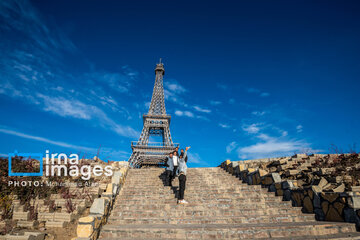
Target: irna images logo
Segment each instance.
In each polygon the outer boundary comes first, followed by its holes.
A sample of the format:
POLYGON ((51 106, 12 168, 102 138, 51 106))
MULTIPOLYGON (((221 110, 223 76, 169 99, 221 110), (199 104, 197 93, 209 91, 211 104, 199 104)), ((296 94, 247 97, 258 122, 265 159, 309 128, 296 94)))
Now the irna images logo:
POLYGON ((48 149, 46 151, 44 161, 43 163, 43 153, 18 153, 17 151, 8 154, 9 158, 8 165, 8 176, 44 176, 44 173, 46 177, 55 176, 69 176, 73 177, 80 176, 84 180, 89 180, 93 176, 100 176, 104 174, 106 176, 113 176, 113 170, 111 164, 104 167, 100 165, 90 164, 84 164, 80 162, 78 154, 70 154, 69 156, 64 153, 58 153, 50 154, 48 149), (21 157, 30 159, 34 159, 39 161, 39 172, 13 172, 14 167, 12 162, 13 158, 18 158, 16 157, 21 157), (45 171, 42 170, 45 168, 45 171))
POLYGON ((8 156, 8 176, 43 176, 43 154, 41 153, 18 153, 15 149, 14 153, 9 153, 8 156), (39 165, 40 167, 39 172, 13 172, 12 163, 12 158, 14 158, 18 157, 19 156, 26 158, 30 158, 35 159, 39 161, 39 165))

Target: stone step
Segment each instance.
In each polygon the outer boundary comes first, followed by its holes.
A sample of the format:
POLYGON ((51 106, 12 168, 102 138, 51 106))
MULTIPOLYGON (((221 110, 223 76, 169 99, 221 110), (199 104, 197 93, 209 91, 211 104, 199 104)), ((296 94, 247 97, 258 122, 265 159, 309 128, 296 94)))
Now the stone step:
MULTIPOLYGON (((138 171, 132 171, 135 169, 130 169, 128 176, 152 176, 165 174, 166 170, 164 169, 159 169, 155 171, 148 170, 138 171)), ((220 174, 218 173, 222 174, 223 171, 222 168, 214 169, 210 170, 202 169, 199 171, 198 171, 194 168, 187 172, 187 175, 195 175, 193 176, 205 175, 220 174)), ((225 174, 231 176, 233 175, 227 174, 225 174)))
MULTIPOLYGON (((209 193, 213 194, 220 193, 218 194, 231 193, 241 193, 244 191, 249 191, 259 193, 264 193, 268 192, 267 189, 262 189, 246 188, 242 188, 242 185, 238 187, 228 188, 221 188, 211 189, 201 190, 201 189, 195 192, 194 190, 190 190, 187 188, 185 189, 189 192, 193 192, 198 194, 205 193, 209 193)), ((137 194, 139 194, 139 192, 143 193, 164 192, 172 192, 170 193, 174 192, 174 189, 178 189, 178 186, 177 186, 173 188, 161 186, 162 187, 138 188, 137 189, 129 187, 123 187, 122 192, 137 194)))
MULTIPOLYGON (((240 193, 245 191, 249 192, 262 193, 266 194, 268 191, 267 189, 245 188, 241 187, 241 186, 237 188, 227 188, 205 187, 197 187, 187 184, 186 187, 186 191, 191 192, 197 193, 218 192, 220 193, 225 192, 229 192, 240 193)), ((156 187, 152 186, 138 187, 136 187, 127 186, 122 189, 122 192, 131 192, 129 193, 135 192, 139 193, 146 192, 161 192, 163 193, 168 192, 172 192, 177 189, 178 189, 178 186, 175 186, 172 188, 162 186, 156 187)), ((271 195, 273 194, 272 192, 271 195)))
MULTIPOLYGON (((241 184, 241 182, 236 179, 221 178, 214 180, 195 179, 194 179, 189 176, 187 176, 187 182, 190 182, 194 184, 205 185, 210 184, 214 184, 223 182, 225 183, 236 184, 232 181, 236 180, 238 184, 241 184)), ((159 180, 152 180, 146 181, 146 179, 140 179, 142 180, 137 179, 129 178, 131 179, 126 179, 126 182, 131 183, 140 184, 144 183, 143 184, 151 185, 149 184, 163 184, 167 181, 158 179, 159 180)), ((176 177, 173 181, 174 182, 179 180, 176 177)))
MULTIPOLYGON (((255 187, 251 187, 252 185, 237 185, 232 182, 234 181, 222 181, 218 183, 212 182, 200 182, 202 183, 193 182, 189 180, 187 180, 186 185, 190 187, 202 189, 227 189, 230 187, 235 187, 239 189, 247 189, 251 190, 256 189, 261 189, 261 185, 254 185, 255 187), (222 184, 226 184, 228 185, 218 186, 216 185, 221 183, 222 184)), ((139 182, 127 182, 126 186, 134 186, 136 188, 142 189, 146 189, 146 187, 156 188, 156 187, 160 188, 167 187, 166 185, 165 187, 165 183, 155 182, 153 183, 149 182, 145 183, 139 182)), ((176 180, 171 182, 173 186, 178 186, 178 181, 176 180)), ((129 188, 125 187, 125 190, 129 188)))
POLYGON ((258 185, 248 185, 243 183, 238 179, 219 168, 188 168, 185 198, 190 203, 186 205, 178 205, 176 197, 178 193, 178 178, 172 181, 173 187, 164 186, 165 181, 164 169, 131 169, 119 196, 115 199, 115 203, 107 224, 101 230, 100 239, 202 239, 217 238, 221 239, 282 238, 305 239, 309 237, 317 239, 328 239, 331 235, 342 239, 360 237, 355 228, 355 224, 323 222, 316 222, 313 214, 303 214, 300 208, 291 207, 291 202, 285 202, 279 197, 258 185))
MULTIPOLYGON (((126 202, 129 204, 138 204, 142 205, 151 204, 167 204, 176 203, 177 200, 176 200, 174 196, 173 198, 158 198, 150 199, 152 198, 146 199, 128 199, 120 198, 116 200, 116 203, 126 202)), ((207 199, 207 200, 209 204, 213 202, 215 204, 228 204, 226 205, 233 204, 247 204, 245 203, 243 198, 235 198, 230 200, 215 201, 212 199, 207 199)), ((268 197, 264 197, 262 198, 266 201, 273 202, 281 202, 281 199, 268 197)), ((191 202, 193 204, 199 203, 199 204, 203 203, 202 201, 197 199, 191 202)), ((189 200, 189 201, 192 199, 185 194, 185 198, 189 200)))
MULTIPOLYGON (((269 212, 290 210, 294 210, 296 214, 301 214, 301 207, 294 208, 296 207, 291 208, 287 206, 273 207, 265 205, 261 206, 251 206, 251 205, 243 207, 241 205, 237 206, 232 205, 228 204, 204 203, 194 203, 190 202, 184 208, 182 205, 178 205, 175 200, 175 202, 167 204, 159 204, 159 211, 163 211, 165 212, 177 209, 190 209, 196 211, 212 211, 214 207, 219 210, 235 210, 240 209, 244 211, 249 211, 256 208, 263 211, 263 214, 267 212, 264 210, 269 210, 269 212)), ((128 207, 130 206, 120 206, 113 209, 114 213, 118 211, 136 211, 136 209, 146 209, 146 204, 142 205, 128 207)), ((155 209, 150 211, 156 211, 155 209)))
MULTIPOLYGON (((178 205, 176 202, 172 200, 172 203, 168 204, 129 204, 125 202, 119 202, 121 201, 116 202, 116 208, 112 210, 115 212, 118 210, 120 211, 125 210, 163 210, 167 211, 183 207, 182 205, 178 205)), ((190 205, 191 205, 191 209, 196 210, 207 210, 217 205, 220 207, 222 207, 226 206, 227 209, 248 208, 253 208, 252 205, 238 205, 234 204, 232 205, 228 204, 228 205, 221 204, 207 203, 191 202, 190 205)), ((283 208, 291 206, 291 202, 271 202, 265 201, 265 205, 256 206, 259 207, 263 208, 274 207, 283 207, 283 208)), ((298 211, 302 210, 299 206, 298 211)))
MULTIPOLYGON (((197 200, 186 197, 190 207, 203 206, 208 208, 212 207, 216 207, 234 209, 240 209, 259 208, 263 209, 264 208, 274 208, 272 209, 280 208, 295 209, 292 207, 290 202, 278 202, 272 201, 252 202, 254 203, 249 202, 245 202, 241 200, 237 201, 237 199, 231 199, 231 201, 217 201, 209 199, 197 200)), ((120 205, 126 202, 143 207, 149 205, 157 205, 159 210, 165 209, 166 204, 167 205, 176 207, 178 201, 173 199, 162 200, 164 199, 159 200, 155 200, 151 199, 152 200, 120 200, 116 202, 116 205, 120 205)))
POLYGON ((199 218, 201 217, 193 218, 188 217, 186 218, 182 217, 160 218, 138 218, 140 219, 132 218, 111 218, 108 220, 108 224, 120 225, 127 224, 233 224, 256 223, 268 223, 291 222, 305 222, 315 221, 314 217, 301 215, 299 216, 283 215, 279 215, 267 216, 254 216, 250 217, 244 216, 212 216, 211 218, 207 217, 199 218))
MULTIPOLYGON (((253 192, 259 192, 264 193, 268 192, 268 190, 263 188, 254 188, 244 187, 243 185, 235 186, 231 186, 229 185, 225 187, 217 187, 212 185, 210 186, 198 186, 187 183, 186 184, 186 190, 196 191, 201 192, 221 192, 219 193, 228 192, 239 192, 239 193, 244 191, 253 192)), ((162 192, 173 191, 179 188, 178 184, 173 183, 172 187, 162 185, 158 186, 150 185, 149 186, 145 185, 131 185, 125 184, 123 191, 136 192, 141 191, 148 192, 157 191, 162 192)))
POLYGON ((48 228, 63 228, 67 226, 68 222, 66 221, 46 221, 45 226, 48 228))
MULTIPOLYGON (((233 208, 238 208, 247 207, 252 205, 258 207, 262 206, 271 207, 292 207, 291 202, 285 202, 275 198, 266 198, 266 197, 254 199, 252 202, 247 199, 243 198, 219 198, 215 199, 202 198, 200 199, 194 196, 187 196, 185 193, 185 197, 190 204, 192 206, 205 204, 207 205, 211 204, 220 205, 227 205, 233 208)), ((142 206, 150 204, 158 204, 163 207, 162 205, 176 203, 177 199, 172 198, 168 198, 162 197, 164 198, 132 199, 120 199, 120 198, 116 200, 116 204, 123 204, 123 203, 140 205, 142 206)))
MULTIPOLYGON (((187 196, 191 196, 199 198, 244 198, 248 199, 255 198, 260 198, 264 197, 278 199, 282 199, 278 197, 276 197, 272 194, 262 194, 258 192, 254 192, 246 191, 238 193, 209 193, 205 191, 201 192, 197 192, 191 191, 186 189, 185 192, 187 196)), ((140 191, 136 193, 132 192, 131 193, 127 192, 122 192, 121 197, 125 199, 137 198, 160 198, 168 196, 174 197, 175 192, 152 192, 154 193, 146 192, 140 192, 140 191)))
POLYGON ((16 212, 13 212, 13 214, 12 219, 15 220, 23 220, 27 221, 28 220, 30 216, 30 212, 28 211, 26 212, 20 211, 16 212))
POLYGON ((22 220, 18 220, 17 222, 17 226, 21 228, 26 228, 31 229, 35 227, 36 223, 36 221, 30 221, 22 220))
POLYGON ((101 232, 100 239, 123 238, 152 239, 150 238, 187 239, 248 239, 261 238, 265 239, 272 238, 282 238, 305 237, 312 235, 323 236, 335 234, 342 237, 358 237, 360 234, 355 232, 355 226, 350 226, 349 224, 316 222, 298 222, 294 223, 279 223, 275 224, 271 223, 243 224, 166 224, 158 225, 154 224, 140 225, 112 225, 108 224, 104 226, 101 232))
MULTIPOLYGON (((187 183, 186 185, 186 189, 188 190, 204 192, 206 191, 209 192, 226 192, 224 191, 233 192, 251 191, 254 192, 264 192, 264 193, 268 192, 268 190, 264 188, 257 187, 251 188, 253 187, 247 187, 243 185, 236 186, 232 186, 230 185, 221 187, 214 185, 216 186, 210 185, 212 186, 198 186, 187 183)), ((157 186, 151 185, 135 185, 125 184, 123 191, 137 192, 138 191, 149 191, 147 192, 154 191, 173 191, 174 189, 178 189, 179 186, 177 184, 173 184, 173 187, 166 186, 162 185, 157 186)))
POLYGON ((63 213, 55 212, 53 213, 38 213, 38 220, 41 221, 60 221, 60 222, 64 221, 68 222, 72 221, 75 217, 75 214, 71 213, 63 213))
MULTIPOLYGON (((191 179, 191 181, 200 182, 218 182, 221 180, 230 180, 237 179, 236 177, 229 175, 223 175, 223 174, 204 176, 205 175, 199 176, 192 176, 190 173, 189 175, 188 173, 187 178, 191 179)), ((142 181, 149 180, 149 182, 162 182, 168 178, 165 176, 144 176, 144 178, 143 178, 140 176, 130 176, 125 180, 128 181, 135 181, 139 182, 142 181), (150 179, 148 178, 151 177, 150 179)), ((177 178, 179 177, 174 177, 177 178)))
MULTIPOLYGON (((190 184, 200 186, 209 186, 217 184, 221 184, 226 183, 232 186, 242 185, 243 184, 239 181, 235 179, 224 179, 216 181, 194 181, 196 180, 189 178, 191 177, 187 177, 187 184, 190 184), (238 181, 239 182, 234 182, 234 181, 238 181)), ((138 181, 126 179, 126 183, 130 184, 146 186, 164 186, 167 181, 149 181, 143 182, 146 180, 138 181)), ((177 179, 175 179, 171 182, 174 184, 178 184, 179 180, 177 179)), ((243 185, 243 187, 250 188, 251 188, 252 185, 243 185)), ((261 188, 261 186, 259 185, 253 185, 256 186, 259 188, 261 188)))
POLYGON ((224 216, 249 216, 249 214, 253 215, 264 215, 271 216, 279 214, 282 215, 284 214, 297 216, 302 214, 298 209, 284 208, 285 209, 277 208, 253 208, 251 209, 227 209, 205 210, 188 210, 178 209, 171 211, 158 210, 136 211, 119 210, 111 212, 113 217, 134 218, 160 218, 165 216, 168 217, 180 217, 193 216, 191 217, 197 216, 201 217, 224 216))

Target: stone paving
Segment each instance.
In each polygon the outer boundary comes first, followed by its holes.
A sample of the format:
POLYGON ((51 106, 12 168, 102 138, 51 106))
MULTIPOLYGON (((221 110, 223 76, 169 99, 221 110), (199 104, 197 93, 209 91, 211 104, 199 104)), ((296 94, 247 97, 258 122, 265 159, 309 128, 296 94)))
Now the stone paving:
MULTIPOLYGON (((100 239, 219 239, 247 239, 258 238, 267 239, 271 238, 280 239, 351 239, 360 238, 354 224, 316 221, 313 214, 303 214, 300 208, 292 207, 291 203, 282 201, 282 198, 275 195, 259 185, 249 185, 241 182, 238 178, 227 173, 222 168, 192 168, 188 169, 185 199, 189 201, 189 205, 178 205, 176 200, 177 190, 177 184, 172 188, 164 185, 163 178, 164 169, 153 169, 130 169, 123 188, 116 199, 112 210, 107 222, 100 231, 100 239)), ((176 178, 174 183, 178 183, 176 178)))

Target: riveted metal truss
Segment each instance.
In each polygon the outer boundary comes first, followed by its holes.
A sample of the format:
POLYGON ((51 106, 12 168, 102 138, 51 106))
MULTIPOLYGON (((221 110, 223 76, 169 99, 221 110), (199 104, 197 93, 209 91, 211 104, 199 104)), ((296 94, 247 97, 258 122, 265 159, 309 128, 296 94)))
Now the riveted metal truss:
POLYGON ((163 78, 165 72, 163 64, 160 58, 160 63, 157 64, 155 70, 155 82, 151 101, 148 113, 143 115, 143 128, 139 140, 131 143, 132 153, 131 157, 129 159, 130 166, 137 168, 147 166, 160 166, 164 164, 168 154, 174 150, 178 144, 174 144, 171 137, 170 128, 170 124, 171 116, 166 114, 164 93, 163 78), (155 143, 149 142, 150 136, 158 136, 162 137, 162 142, 155 143))

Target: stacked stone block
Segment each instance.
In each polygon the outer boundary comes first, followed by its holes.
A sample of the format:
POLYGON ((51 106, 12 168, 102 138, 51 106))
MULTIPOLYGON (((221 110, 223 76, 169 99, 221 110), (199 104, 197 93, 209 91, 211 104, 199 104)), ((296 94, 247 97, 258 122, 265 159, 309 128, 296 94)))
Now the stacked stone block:
MULTIPOLYGON (((301 154, 291 157, 272 159, 264 159, 232 162, 228 160, 222 163, 221 167, 231 174, 239 178, 245 183, 252 185, 261 185, 278 196, 282 196, 284 201, 291 201, 294 207, 301 207, 304 213, 314 213, 317 220, 324 221, 342 221, 354 223, 360 228, 360 186, 349 186, 349 184, 358 184, 355 180, 356 176, 352 176, 346 171, 358 171, 360 166, 356 165, 351 169, 333 164, 340 155, 322 155, 318 154, 309 156, 301 154), (326 163, 330 166, 321 168, 326 163)), ((352 154, 351 158, 357 160, 352 154)))
MULTIPOLYGON (((32 199, 26 204, 35 210, 35 214, 31 215, 29 210, 20 201, 16 195, 12 196, 12 217, 11 222, 15 224, 15 230, 11 233, 0 237, 0 239, 22 239, 26 240, 33 239, 44 239, 44 233, 47 233, 49 229, 58 229, 55 231, 59 232, 59 229, 63 229, 65 234, 70 224, 75 224, 87 208, 92 207, 91 213, 94 209, 93 205, 100 198, 105 200, 107 205, 106 215, 112 206, 113 198, 117 195, 128 167, 128 162, 113 162, 112 165, 114 172, 114 178, 105 176, 95 177, 93 182, 97 184, 96 186, 87 186, 79 187, 75 184, 70 184, 69 191, 73 196, 68 199, 64 199, 62 194, 52 194, 46 199, 32 199), (70 213, 66 206, 69 200, 75 209, 70 213), (52 207, 50 207, 50 201, 52 207)), ((107 164, 99 160, 95 161, 86 159, 83 161, 88 161, 90 165, 99 164, 105 165, 107 164)), ((4 229, 6 225, 5 221, 0 221, 0 227, 4 229)), ((70 183, 77 180, 76 177, 66 182, 70 183)), ((101 220, 102 224, 106 222, 101 217, 94 217, 101 220)), ((98 226, 95 223, 95 230, 98 226)), ((44 181, 48 180, 44 177, 44 181)))
POLYGON ((106 224, 109 215, 113 206, 115 199, 123 185, 125 180, 128 169, 128 165, 123 164, 119 170, 115 171, 111 179, 111 183, 106 184, 105 192, 102 193, 100 197, 95 199, 91 206, 89 216, 80 218, 78 222, 77 229, 77 237, 73 240, 94 240, 98 238, 102 225, 106 224))

